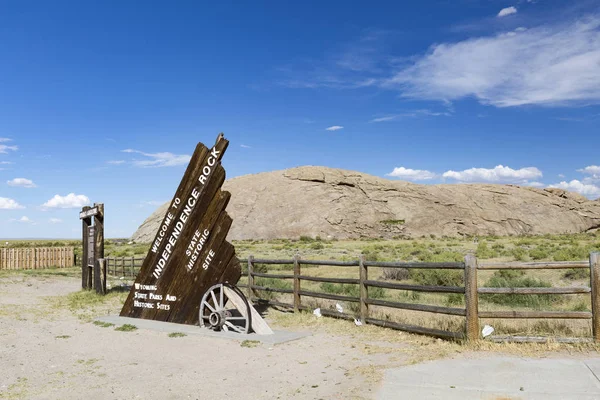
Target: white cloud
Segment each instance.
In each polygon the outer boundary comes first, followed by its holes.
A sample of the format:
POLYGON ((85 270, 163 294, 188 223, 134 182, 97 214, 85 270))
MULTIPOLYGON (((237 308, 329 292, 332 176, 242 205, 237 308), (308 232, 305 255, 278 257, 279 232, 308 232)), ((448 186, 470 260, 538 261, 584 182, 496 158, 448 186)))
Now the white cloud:
POLYGON ((565 178, 565 175, 563 174, 558 174, 558 177, 561 178, 565 178))
POLYGON ((19 203, 12 199, 8 198, 0 197, 0 209, 20 209, 25 208, 25 207, 19 204, 19 203))
POLYGON ((0 164, 3 165, 8 165, 13 164, 13 162, 7 161, 0 161, 0 164))
POLYGON ((25 178, 15 178, 6 182, 10 186, 18 187, 31 188, 35 188, 36 186, 33 181, 25 178))
POLYGON ((600 166, 592 165, 586 167, 582 169, 578 169, 577 171, 591 176, 594 179, 600 179, 600 166))
POLYGON ((398 119, 407 117, 412 118, 427 116, 450 116, 453 114, 450 112, 436 112, 426 109, 419 109, 415 110, 409 111, 403 113, 376 118, 373 119, 369 122, 386 122, 398 119))
POLYGON ((84 195, 78 195, 71 193, 65 196, 56 195, 41 206, 44 208, 79 208, 90 204, 90 201, 88 197, 84 195))
POLYGON ((241 144, 240 147, 245 148, 253 148, 251 146, 243 144, 241 144))
POLYGON ((522 169, 515 170, 509 167, 499 165, 492 169, 480 168, 473 168, 461 171, 456 171, 450 170, 443 173, 443 177, 457 180, 463 182, 479 182, 502 183, 528 184, 531 179, 542 178, 542 172, 538 169, 534 167, 520 168, 522 169))
POLYGON ((512 6, 501 9, 500 11, 497 15, 497 17, 504 17, 512 14, 516 14, 517 13, 517 9, 513 6, 512 6))
POLYGON ((388 176, 414 181, 427 180, 435 178, 436 174, 432 172, 425 170, 419 170, 409 169, 402 167, 396 167, 391 173, 385 174, 388 176))
POLYGON ((335 131, 340 130, 344 128, 343 126, 333 125, 335 126, 331 126, 325 129, 328 131, 335 131))
POLYGON ((0 144, 0 153, 5 154, 9 153, 7 152, 10 151, 16 151, 18 150, 18 146, 12 146, 4 145, 0 144))
POLYGON ((8 138, 0 138, 0 143, 12 141, 12 139, 8 138))
POLYGON ((540 26, 507 34, 471 38, 460 42, 436 44, 424 55, 407 67, 402 69, 384 83, 384 87, 400 89, 404 97, 445 101, 473 97, 482 103, 502 107, 529 105, 545 105, 550 106, 592 104, 600 103, 600 16, 593 16, 573 22, 540 26))
POLYGON ((600 187, 593 184, 587 184, 578 180, 572 180, 569 182, 563 181, 557 184, 549 185, 549 187, 559 188, 565 190, 579 193, 591 199, 595 199, 600 197, 600 187))
POLYGON ((17 221, 24 223, 31 223, 34 221, 31 221, 27 216, 23 216, 17 221))
POLYGON ((151 159, 148 160, 133 160, 132 164, 139 167, 169 167, 183 165, 187 165, 191 158, 189 155, 177 155, 169 152, 151 153, 146 153, 138 150, 130 149, 126 149, 121 152, 128 153, 133 153, 140 154, 151 159))
POLYGON ((400 116, 398 115, 390 115, 392 116, 381 117, 372 119, 370 122, 386 122, 394 120, 398 118, 400 116))
POLYGON ((110 160, 106 162, 108 163, 106 164, 115 165, 120 165, 125 163, 125 160, 110 160))
POLYGON ((61 219, 57 218, 50 218, 49 221, 50 223, 55 224, 62 223, 63 221, 61 219))

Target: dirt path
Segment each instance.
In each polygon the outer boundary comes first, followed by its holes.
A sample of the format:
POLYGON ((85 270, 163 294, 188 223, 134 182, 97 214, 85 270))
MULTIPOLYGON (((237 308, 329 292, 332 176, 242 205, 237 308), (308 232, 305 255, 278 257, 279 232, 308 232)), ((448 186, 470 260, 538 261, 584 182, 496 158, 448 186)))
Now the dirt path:
MULTIPOLYGON (((314 334, 299 340, 273 346, 246 347, 239 341, 193 335, 172 338, 166 333, 140 329, 126 332, 96 325, 92 321, 98 316, 118 313, 126 293, 115 291, 103 298, 79 291, 79 278, 57 276, 32 276, 17 273, 0 275, 0 399, 209 399, 220 398, 253 399, 357 399, 393 398, 405 390, 422 396, 430 388, 412 379, 401 379, 412 370, 423 376, 422 369, 435 371, 436 363, 422 363, 429 360, 446 359, 450 364, 471 358, 489 360, 510 356, 533 361, 547 356, 575 360, 584 357, 593 364, 598 360, 597 348, 554 345, 498 345, 485 342, 463 345, 371 326, 356 327, 353 323, 329 318, 317 318, 310 314, 285 314, 272 311, 267 318, 276 329, 309 330, 314 334)), ((433 374, 429 386, 439 384, 452 393, 459 387, 456 378, 445 386, 433 374)), ((466 388, 481 386, 483 391, 487 390, 483 380, 464 383, 466 388)), ((533 388, 531 380, 526 379, 520 385, 533 388)), ((513 398, 528 398, 529 392, 513 398)))
POLYGON ((0 398, 73 399, 136 399, 140 398, 183 399, 235 398, 242 399, 326 399, 373 398, 381 375, 377 370, 378 365, 402 362, 398 355, 384 351, 358 351, 351 336, 316 332, 311 336, 292 342, 270 347, 262 345, 252 348, 242 347, 239 341, 192 336, 170 337, 166 334, 141 329, 130 332, 115 331, 113 326, 104 328, 91 323, 92 316, 118 312, 118 301, 79 308, 68 295, 78 290, 79 281, 73 278, 59 277, 31 277, 15 275, 0 278, 0 398))

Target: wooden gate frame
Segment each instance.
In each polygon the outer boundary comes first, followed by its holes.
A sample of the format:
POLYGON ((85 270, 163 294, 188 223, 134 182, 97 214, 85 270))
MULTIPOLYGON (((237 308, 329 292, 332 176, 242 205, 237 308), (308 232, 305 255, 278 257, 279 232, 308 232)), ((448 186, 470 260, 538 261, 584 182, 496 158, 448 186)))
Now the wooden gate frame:
POLYGON ((94 207, 84 206, 79 216, 82 221, 82 245, 83 249, 82 260, 82 289, 95 289, 97 293, 106 294, 106 264, 100 265, 99 259, 104 259, 104 203, 94 203, 94 207), (94 228, 94 242, 93 257, 91 263, 88 257, 89 251, 89 234, 90 228, 94 228))

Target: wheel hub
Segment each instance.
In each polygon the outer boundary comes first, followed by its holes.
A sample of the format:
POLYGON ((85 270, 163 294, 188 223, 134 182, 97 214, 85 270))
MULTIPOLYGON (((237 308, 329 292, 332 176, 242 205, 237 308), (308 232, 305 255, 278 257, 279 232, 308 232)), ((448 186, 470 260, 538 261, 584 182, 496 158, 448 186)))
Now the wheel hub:
POLYGON ((213 285, 204 295, 200 304, 199 315, 199 326, 206 327, 218 331, 230 331, 240 333, 248 333, 251 325, 251 317, 250 306, 242 292, 237 288, 226 283, 213 285))
POLYGON ((223 319, 220 313, 218 312, 214 312, 210 314, 209 319, 209 323, 212 328, 221 328, 223 325, 223 319))

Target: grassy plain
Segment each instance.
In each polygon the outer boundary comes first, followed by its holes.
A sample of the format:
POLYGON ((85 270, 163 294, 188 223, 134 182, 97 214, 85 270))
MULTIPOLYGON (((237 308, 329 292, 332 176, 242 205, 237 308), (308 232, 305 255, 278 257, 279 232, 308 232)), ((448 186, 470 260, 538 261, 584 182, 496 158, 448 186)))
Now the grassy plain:
MULTIPOLYGON (((422 261, 427 262, 462 261, 467 253, 474 253, 480 262, 573 261, 586 260, 591 252, 600 250, 600 233, 509 237, 428 238, 388 240, 371 239, 353 240, 324 240, 320 238, 303 237, 295 239, 233 241, 238 255, 242 259, 252 255, 257 258, 290 259, 297 253, 302 259, 325 260, 356 260, 361 255, 371 261, 422 261)), ((506 271, 479 271, 478 282, 481 287, 540 287, 589 286, 589 271, 585 269, 566 270, 506 271)), ((544 310, 591 311, 590 294, 575 295, 480 295, 479 310, 544 310)), ((558 336, 591 336, 591 324, 589 320, 481 320, 482 324, 491 324, 498 334, 527 335, 538 334, 558 336)), ((435 270, 389 270, 378 268, 369 268, 369 278, 398 281, 423 285, 463 286, 463 275, 461 271, 435 270)), ((372 307, 372 315, 378 318, 451 331, 461 331, 464 326, 464 318, 460 317, 372 307)), ((458 294, 428 293, 370 288, 369 297, 408 303, 413 303, 463 308, 465 296, 458 294)), ((149 245, 129 243, 125 240, 109 240, 105 244, 106 257, 144 257, 149 245)), ((358 268, 302 265, 302 274, 320 277, 358 278, 358 268)), ((348 285, 312 282, 302 282, 302 290, 339 294, 356 297, 358 293, 358 285, 348 285)), ((80 241, 18 241, 8 243, 10 247, 72 245, 80 252, 80 241)), ((292 280, 278 280, 258 277, 255 284, 278 288, 291 288, 292 280)), ((335 302, 304 297, 302 303, 312 307, 335 308, 335 302)), ((292 269, 291 265, 259 265, 255 268, 260 272, 273 272, 292 269)), ((262 291, 259 296, 290 302, 290 296, 262 291)), ((341 304, 350 313, 358 311, 355 303, 341 304)), ((33 274, 43 274, 45 270, 23 272, 33 274)), ((245 283, 244 276, 240 283, 245 283)))

